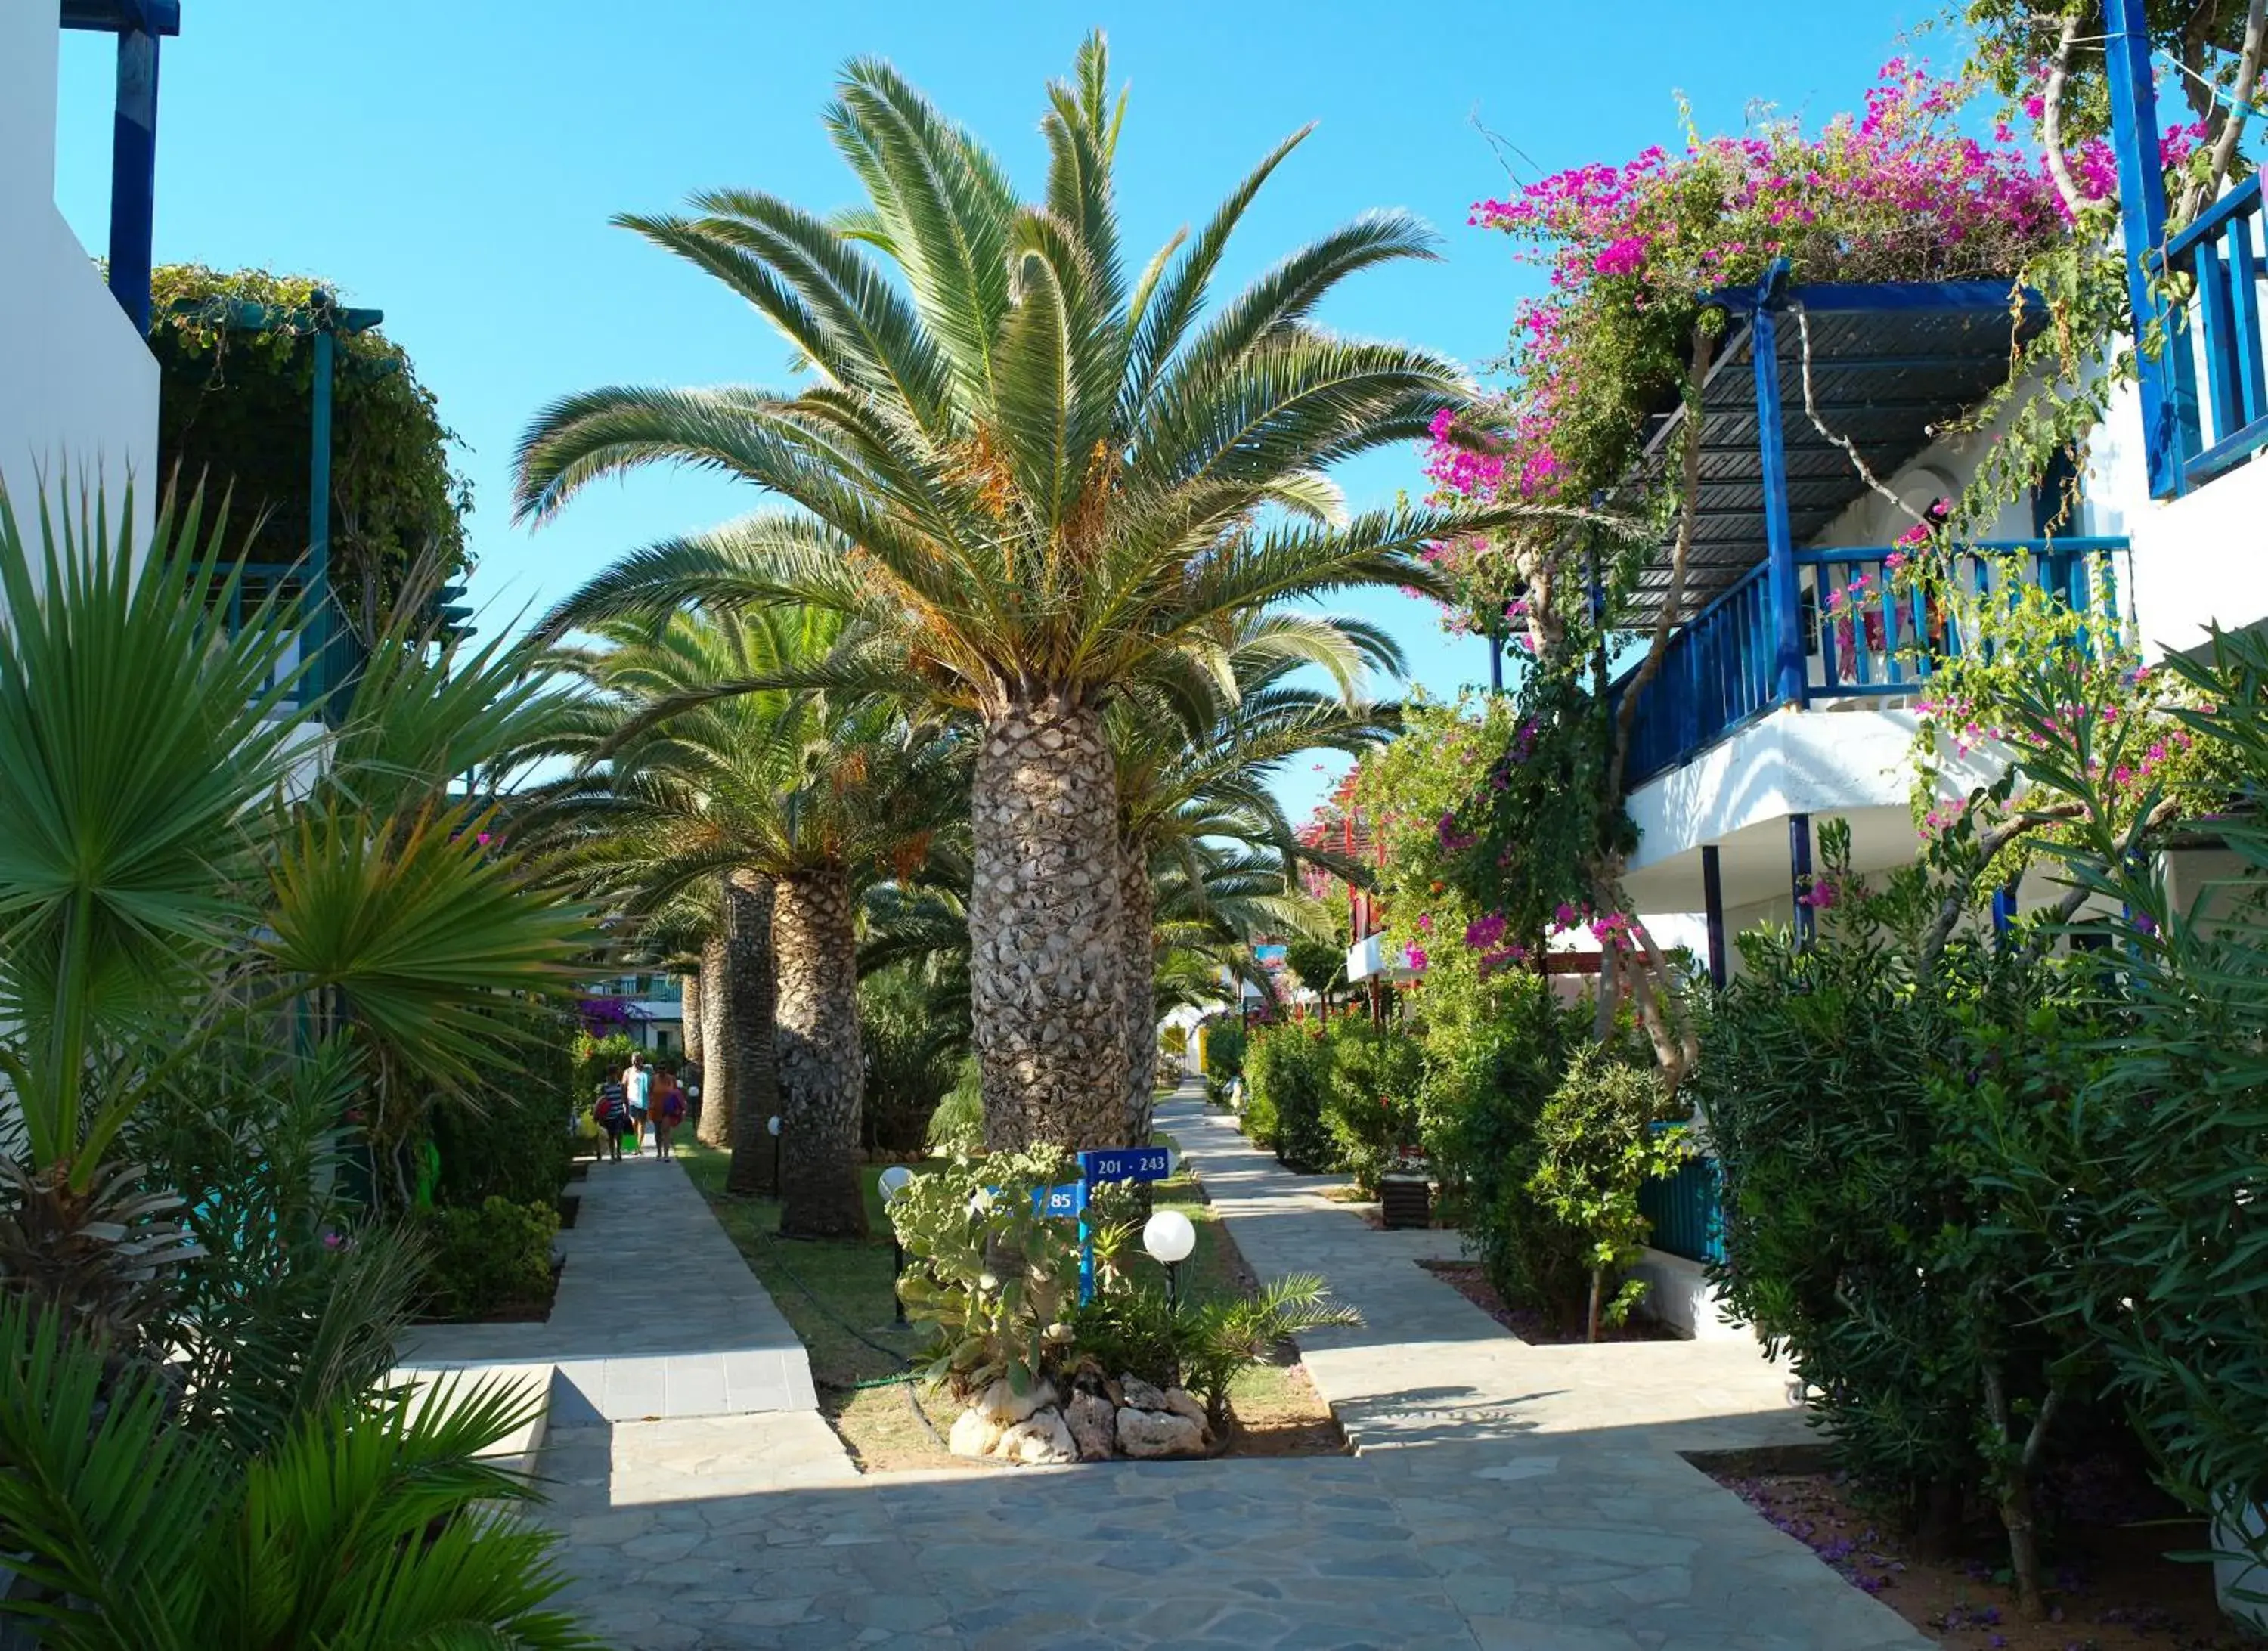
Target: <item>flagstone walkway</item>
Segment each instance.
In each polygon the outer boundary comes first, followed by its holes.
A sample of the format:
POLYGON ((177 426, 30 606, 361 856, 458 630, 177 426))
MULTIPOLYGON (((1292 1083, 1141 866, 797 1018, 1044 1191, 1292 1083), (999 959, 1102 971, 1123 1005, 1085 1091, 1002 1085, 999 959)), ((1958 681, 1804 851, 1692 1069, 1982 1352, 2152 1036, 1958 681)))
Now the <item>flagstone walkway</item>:
MULTIPOLYGON (((1926 1642, 1682 1460, 1676 1452, 1802 1438, 1781 1377, 1743 1343, 1638 1343, 1593 1348, 1527 1347, 1414 1262, 1454 1252, 1452 1235, 1377 1233, 1245 1144, 1219 1116, 1187 1098, 1160 1110, 1248 1261, 1263 1274, 1321 1270, 1366 1324, 1314 1338, 1302 1353, 1360 1448, 1355 1456, 858 1476, 811 1411, 557 1424, 541 1458, 577 1579, 566 1598, 611 1645, 651 1651, 751 1647, 956 1647, 973 1651, 1185 1651, 1218 1647, 1465 1651, 1917 1651, 1926 1642)), ((693 1216, 715 1226, 688 1186, 645 1213, 694 1249, 693 1216)), ((730 1294, 762 1291, 705 1259, 692 1276, 730 1294)), ((668 1330, 680 1357, 697 1335, 683 1319, 668 1330)), ((684 1185, 672 1167, 641 1168, 684 1185)))

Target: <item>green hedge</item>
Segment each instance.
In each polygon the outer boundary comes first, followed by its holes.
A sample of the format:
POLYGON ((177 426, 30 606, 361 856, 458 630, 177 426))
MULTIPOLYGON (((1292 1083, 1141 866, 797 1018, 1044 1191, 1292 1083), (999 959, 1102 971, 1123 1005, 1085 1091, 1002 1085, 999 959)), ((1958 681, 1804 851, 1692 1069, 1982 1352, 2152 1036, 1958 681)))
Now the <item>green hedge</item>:
POLYGON ((427 1305, 433 1317, 453 1320, 479 1320, 548 1308, 551 1291, 551 1245, 560 1225, 556 1207, 515 1202, 492 1196, 475 1207, 438 1208, 427 1213, 421 1226, 428 1246, 427 1305))

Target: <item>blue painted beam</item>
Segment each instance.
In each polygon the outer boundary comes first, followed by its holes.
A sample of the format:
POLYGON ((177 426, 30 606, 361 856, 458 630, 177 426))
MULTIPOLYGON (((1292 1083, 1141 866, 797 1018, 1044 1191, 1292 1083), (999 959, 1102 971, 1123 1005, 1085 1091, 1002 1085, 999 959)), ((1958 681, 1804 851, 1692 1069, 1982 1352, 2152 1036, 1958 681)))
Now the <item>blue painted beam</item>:
POLYGON ((151 323, 156 131, 159 61, 158 35, 136 27, 118 32, 108 252, 108 285, 139 335, 147 336, 151 323))
POLYGON ((1798 304, 1813 313, 1915 313, 2007 314, 2019 302, 2027 312, 2045 313, 2045 301, 2038 292, 2004 282, 1974 282, 1824 283, 1785 287, 1778 300, 1764 298, 1761 288, 1727 288, 1709 294, 1705 303, 1747 316, 1774 302, 1798 304))
POLYGON ((1794 899, 1794 931, 1798 945, 1808 947, 1815 937, 1815 910, 1809 903, 1813 883, 1812 822, 1808 814, 1792 814, 1789 817, 1792 888, 1794 899))
POLYGON ((1710 844, 1701 849, 1708 956, 1708 972, 1713 986, 1722 991, 1728 979, 1728 958, 1719 847, 1710 844))
MULTIPOLYGON (((2166 237, 2166 216, 2160 137, 2145 0, 2105 0, 2105 63, 2132 308, 2138 338, 2152 321, 2170 328, 2168 317, 2152 289, 2151 272, 2166 237)), ((2150 490, 2157 498, 2173 497, 2183 490, 2183 457, 2199 445, 2198 408, 2189 352, 2171 341, 2154 357, 2142 352, 2139 388, 2150 490)))
POLYGON ((2203 210, 2189 225, 2167 241, 2165 257, 2172 262, 2235 217, 2258 210, 2261 200, 2261 181, 2257 173, 2203 210))
POLYGON ((159 36, 178 36, 180 29, 180 0, 60 0, 60 26, 66 30, 106 33, 136 31, 159 36))
POLYGON ((1785 703, 1801 704, 1804 697, 1805 663, 1799 593, 1791 528, 1776 332, 1778 316, 1770 298, 1784 280, 1788 264, 1778 259, 1759 284, 1760 301, 1752 316, 1751 343, 1767 553, 1766 573, 1774 637, 1774 694, 1785 703))

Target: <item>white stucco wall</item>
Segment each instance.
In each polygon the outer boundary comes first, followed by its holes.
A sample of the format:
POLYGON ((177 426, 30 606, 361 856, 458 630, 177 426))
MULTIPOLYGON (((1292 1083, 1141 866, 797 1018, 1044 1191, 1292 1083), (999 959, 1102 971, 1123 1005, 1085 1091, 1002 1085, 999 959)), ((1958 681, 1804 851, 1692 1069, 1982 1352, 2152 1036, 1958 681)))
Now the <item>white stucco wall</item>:
POLYGON ((66 486, 99 485, 117 510, 131 477, 143 524, 151 516, 157 477, 158 367, 54 203, 59 24, 52 0, 7 0, 0 5, 0 471, 20 522, 35 533, 34 488, 43 478, 52 504, 66 486))

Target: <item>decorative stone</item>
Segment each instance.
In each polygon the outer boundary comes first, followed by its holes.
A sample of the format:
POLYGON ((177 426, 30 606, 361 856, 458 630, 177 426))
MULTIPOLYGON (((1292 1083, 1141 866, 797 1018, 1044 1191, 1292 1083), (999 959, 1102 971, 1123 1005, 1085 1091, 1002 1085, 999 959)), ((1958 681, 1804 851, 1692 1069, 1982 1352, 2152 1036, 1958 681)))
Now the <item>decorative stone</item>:
POLYGON ((1061 1413, 1051 1406, 1036 1411, 1030 1417, 1006 1428, 1001 1435, 993 1454, 1001 1459, 1037 1465, 1069 1463, 1079 1459, 1079 1448, 1061 1413))
POLYGON ((1162 1389, 1128 1372, 1119 1379, 1124 1406, 1147 1411, 1160 1411, 1169 1410, 1166 1394, 1162 1389))
POLYGON ((1094 1394, 1083 1392, 1074 1397, 1063 1413, 1080 1460, 1105 1460, 1114 1456, 1116 1422, 1116 1410, 1108 1399, 1094 1394))
POLYGON ((972 1406, 1001 1430, 1027 1419, 1039 1411, 1057 1404, 1057 1395, 1052 1385, 1045 1382, 1036 1382, 1024 1395, 1017 1395, 1009 1382, 1004 1378, 996 1381, 984 1389, 972 1406))
POLYGON ((965 1409, 955 1419, 948 1434, 948 1448, 953 1455, 968 1457, 983 1457, 990 1455, 998 1444, 1004 1430, 1001 1425, 990 1419, 976 1408, 965 1409))
POLYGON ((1129 1407, 1121 1409, 1116 1414, 1116 1438, 1119 1449, 1127 1457, 1156 1458, 1202 1455, 1204 1447, 1201 1427, 1188 1418, 1167 1411, 1156 1412, 1129 1407))
POLYGON ((1174 1387, 1164 1393, 1165 1407, 1172 1413, 1193 1420, 1203 1433, 1211 1434, 1210 1421, 1204 1406, 1184 1389, 1174 1387))

